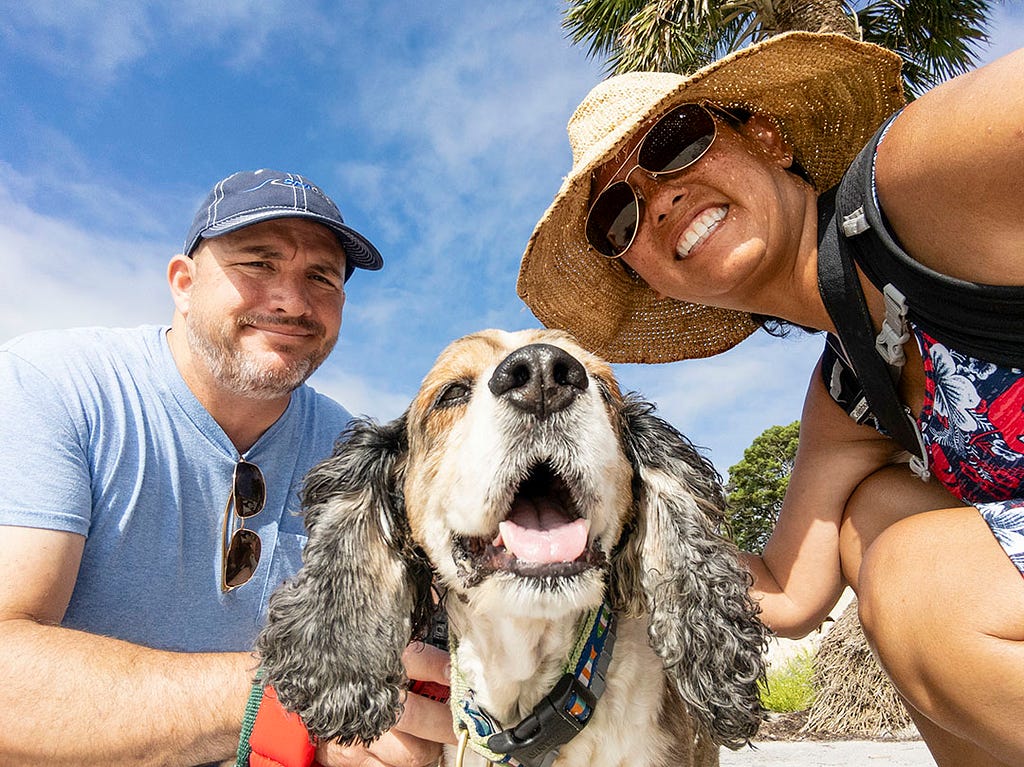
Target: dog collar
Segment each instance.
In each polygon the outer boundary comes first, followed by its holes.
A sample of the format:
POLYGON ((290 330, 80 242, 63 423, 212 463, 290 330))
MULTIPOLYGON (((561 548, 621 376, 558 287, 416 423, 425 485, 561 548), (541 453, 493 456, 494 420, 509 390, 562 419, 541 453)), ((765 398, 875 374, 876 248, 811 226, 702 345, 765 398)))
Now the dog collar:
POLYGON ((615 616, 607 599, 601 606, 591 611, 581 622, 576 645, 566 664, 565 672, 548 695, 516 726, 502 730, 497 721, 475 702, 475 696, 457 666, 457 640, 451 636, 451 709, 459 730, 470 747, 490 762, 518 767, 550 767, 560 749, 586 726, 605 688, 605 676, 611 660, 615 637, 615 616))

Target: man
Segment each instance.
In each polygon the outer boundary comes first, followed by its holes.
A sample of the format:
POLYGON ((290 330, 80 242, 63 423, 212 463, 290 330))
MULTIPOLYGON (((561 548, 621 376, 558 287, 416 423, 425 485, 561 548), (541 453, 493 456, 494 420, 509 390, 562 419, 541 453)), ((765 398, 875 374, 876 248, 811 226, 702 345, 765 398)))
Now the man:
MULTIPOLYGON (((0 347, 0 663, 0 764, 199 764, 233 760, 257 661, 250 652, 272 589, 298 569, 305 537, 297 494, 306 470, 328 454, 351 415, 340 406, 303 384, 337 341, 345 295, 344 284, 355 268, 379 270, 383 260, 370 241, 346 225, 333 201, 301 176, 265 170, 237 173, 217 184, 195 216, 182 253, 171 259, 167 275, 175 307, 171 327, 72 330, 29 334, 0 347)), ((444 739, 447 714, 444 705, 411 695, 402 724, 370 749, 322 746, 316 756, 322 764, 424 764, 436 758, 438 746, 424 739, 444 739)), ((444 682, 445 656, 428 649, 408 653, 410 677, 444 682)))

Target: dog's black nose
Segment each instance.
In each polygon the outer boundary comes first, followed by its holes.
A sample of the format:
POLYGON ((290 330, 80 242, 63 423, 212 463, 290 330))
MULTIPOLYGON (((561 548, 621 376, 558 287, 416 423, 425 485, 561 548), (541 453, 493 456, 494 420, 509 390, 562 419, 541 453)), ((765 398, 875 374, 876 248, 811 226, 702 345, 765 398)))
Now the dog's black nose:
POLYGON ((587 389, 589 382, 585 368, 577 359, 559 347, 547 344, 531 344, 514 351, 499 364, 488 383, 489 389, 495 396, 504 398, 516 407, 542 418, 566 408, 579 394, 587 389))

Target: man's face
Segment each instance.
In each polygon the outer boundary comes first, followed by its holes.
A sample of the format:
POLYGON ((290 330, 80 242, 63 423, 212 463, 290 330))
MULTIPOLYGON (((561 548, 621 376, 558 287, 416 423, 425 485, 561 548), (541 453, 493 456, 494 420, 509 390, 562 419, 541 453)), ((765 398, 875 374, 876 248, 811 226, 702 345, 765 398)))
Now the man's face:
POLYGON ((299 218, 284 218, 255 224, 237 231, 203 241, 194 253, 193 278, 185 320, 189 345, 198 358, 204 361, 219 383, 236 394, 267 399, 285 396, 307 379, 329 354, 338 338, 344 302, 345 253, 333 233, 322 225, 299 218))

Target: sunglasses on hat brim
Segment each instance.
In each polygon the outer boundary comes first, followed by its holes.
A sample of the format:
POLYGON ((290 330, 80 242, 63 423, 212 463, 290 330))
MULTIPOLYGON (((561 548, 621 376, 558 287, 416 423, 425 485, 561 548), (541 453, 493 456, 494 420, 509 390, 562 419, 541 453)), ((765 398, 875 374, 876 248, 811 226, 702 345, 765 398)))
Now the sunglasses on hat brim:
POLYGON ((587 214, 585 231, 588 242, 600 254, 608 258, 617 258, 623 255, 633 243, 643 212, 643 201, 629 182, 629 177, 638 168, 653 178, 678 173, 687 169, 703 157, 715 140, 718 129, 714 113, 720 113, 725 117, 735 121, 735 117, 711 105, 691 103, 678 106, 658 118, 612 177, 612 181, 596 196, 587 214), (614 180, 636 155, 635 165, 618 181, 614 180))

